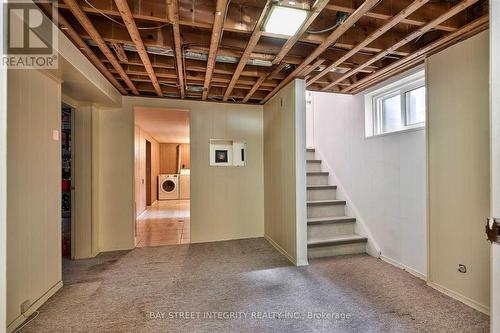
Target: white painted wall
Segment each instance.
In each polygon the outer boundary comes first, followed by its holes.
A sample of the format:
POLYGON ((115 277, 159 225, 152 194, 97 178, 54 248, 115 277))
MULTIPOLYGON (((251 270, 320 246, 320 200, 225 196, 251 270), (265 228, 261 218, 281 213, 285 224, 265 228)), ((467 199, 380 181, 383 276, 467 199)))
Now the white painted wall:
MULTIPOLYGON (((490 120, 491 142, 490 148, 491 156, 491 216, 500 217, 500 64, 498 60, 500 57, 500 2, 496 1, 490 1, 490 104, 490 120)), ((500 332, 500 244, 493 244, 491 248, 491 289, 490 293, 491 297, 491 332, 496 333, 500 332)))
POLYGON ((8 106, 7 189, 8 197, 7 219, 8 223, 7 292, 8 301, 7 310, 7 318, 9 329, 13 329, 22 322, 47 299, 62 286, 61 257, 61 141, 53 139, 53 130, 60 131, 61 125, 61 83, 39 70, 8 70, 8 106), (32 305, 26 314, 21 314, 21 304, 28 299, 32 305))
POLYGON ((265 237, 294 264, 301 265, 307 264, 306 196, 306 176, 305 153, 306 144, 305 133, 305 89, 303 80, 294 80, 280 91, 264 105, 264 183, 265 237))
POLYGON ((94 210, 99 226, 99 238, 100 252, 121 249, 129 249, 134 247, 135 214, 134 209, 134 107, 145 107, 190 110, 191 188, 191 242, 202 242, 257 237, 262 237, 264 232, 263 131, 262 106, 151 98, 123 97, 123 108, 100 108, 93 120, 93 154, 94 210), (231 139, 247 143, 247 162, 245 167, 209 167, 209 139, 231 139))
POLYGON ((73 179, 72 184, 74 188, 72 201, 72 230, 71 232, 72 258, 76 259, 89 258, 96 255, 96 249, 97 245, 92 236, 92 231, 94 227, 92 217, 92 113, 95 106, 88 104, 73 105, 73 152, 73 179))
POLYGON ((428 163, 429 261, 428 285, 444 292, 481 311, 488 313, 490 304, 489 274, 490 268, 490 246, 486 239, 484 231, 485 222, 490 213, 490 184, 489 85, 489 33, 485 31, 427 58, 428 140, 428 163), (467 266, 467 274, 458 272, 459 263, 467 266))
POLYGON ((313 93, 314 125, 314 145, 336 176, 346 197, 350 199, 358 214, 357 218, 364 224, 380 248, 382 256, 389 261, 406 268, 421 277, 427 275, 426 226, 426 197, 425 130, 419 130, 365 139, 364 130, 364 97, 362 93, 355 96, 323 93, 313 93))

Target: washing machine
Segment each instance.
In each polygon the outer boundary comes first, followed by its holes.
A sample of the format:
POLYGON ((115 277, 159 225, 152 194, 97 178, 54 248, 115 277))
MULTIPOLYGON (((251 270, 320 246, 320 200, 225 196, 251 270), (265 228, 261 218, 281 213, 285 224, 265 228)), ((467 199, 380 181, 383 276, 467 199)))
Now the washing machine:
POLYGON ((159 174, 158 189, 159 200, 175 200, 179 199, 179 178, 177 174, 159 174))

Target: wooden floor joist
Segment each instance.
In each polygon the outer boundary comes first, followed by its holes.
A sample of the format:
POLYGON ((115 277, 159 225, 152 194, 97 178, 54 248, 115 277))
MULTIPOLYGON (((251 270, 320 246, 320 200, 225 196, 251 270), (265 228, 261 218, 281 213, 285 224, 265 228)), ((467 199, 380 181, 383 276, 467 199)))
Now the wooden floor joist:
POLYGON ((421 27, 404 38, 378 54, 356 68, 348 72, 342 76, 338 79, 326 86, 322 88, 322 91, 326 91, 334 86, 339 83, 347 79, 361 70, 367 66, 372 64, 390 54, 402 46, 415 39, 422 35, 436 26, 454 16, 463 10, 477 2, 479 0, 464 0, 458 4, 454 6, 446 12, 430 22, 424 26, 421 27))
POLYGON ((176 65, 178 80, 179 89, 181 98, 185 97, 184 67, 183 60, 182 49, 179 22, 179 13, 178 0, 167 0, 167 6, 168 16, 171 23, 172 21, 173 40, 174 38, 175 55, 176 65))
MULTIPOLYGON (((58 23, 59 27, 77 46, 97 68, 110 82, 122 95, 127 95, 127 91, 123 87, 116 79, 110 71, 106 67, 97 56, 74 29, 67 21, 63 16, 59 14, 58 17, 58 23)), ((47 12, 49 17, 53 16, 52 15, 53 6, 52 6, 47 3, 40 3, 41 7, 47 12)))
POLYGON ((202 99, 206 100, 209 94, 211 77, 213 73, 217 55, 217 53, 222 36, 224 22, 228 7, 228 0, 217 0, 216 4, 214 21, 211 38, 209 51, 208 56, 205 79, 203 87, 202 99))
MULTIPOLYGON (((263 25, 272 6, 302 6, 285 1, 277 3, 273 0, 198 0, 190 3, 183 0, 115 0, 111 1, 85 0, 53 0, 61 17, 59 24, 64 32, 82 52, 120 93, 149 96, 153 93, 161 97, 206 99, 240 103, 265 103, 294 79, 304 79, 308 90, 352 94, 421 63, 426 56, 479 32, 484 26, 471 21, 488 14, 487 1, 478 0, 435 1, 425 0, 387 1, 373 0, 308 0, 308 13, 295 35, 288 36, 271 31, 264 31, 263 25)), ((42 8, 49 5, 37 3, 42 8)))
POLYGON ((162 97, 163 93, 151 63, 147 52, 136 24, 129 7, 127 0, 115 0, 115 3, 122 17, 123 21, 126 26, 131 38, 135 45, 141 59, 154 87, 156 92, 158 96, 162 97))
POLYGON ((309 15, 296 34, 288 39, 283 46, 280 52, 278 53, 273 61, 273 64, 279 64, 284 57, 290 50, 295 44, 310 27, 311 25, 324 8, 329 2, 329 0, 318 0, 314 5, 309 15))
POLYGON ((135 96, 140 94, 121 66, 117 60, 112 52, 106 44, 100 35, 86 15, 81 9, 76 0, 64 0, 65 3, 69 8, 72 13, 75 17, 80 23, 90 36, 97 44, 101 51, 119 74, 122 79, 130 89, 135 96))
POLYGON ((351 92, 355 93, 359 91, 358 87, 367 84, 371 85, 385 77, 381 76, 427 54, 432 51, 437 49, 450 42, 472 31, 478 32, 487 28, 489 19, 487 15, 485 15, 478 19, 453 32, 422 48, 413 53, 409 56, 397 61, 362 79, 342 90, 345 93, 351 92))
POLYGON ((257 22, 245 50, 243 54, 240 58, 231 80, 225 93, 223 97, 223 101, 227 101, 237 81, 248 61, 251 53, 252 53, 261 36, 262 31, 261 26, 266 16, 271 5, 271 0, 267 0, 265 5, 257 22))
POLYGON ((320 45, 298 66, 285 79, 281 81, 279 85, 260 102, 263 103, 267 102, 271 97, 283 87, 294 79, 304 68, 318 57, 352 26, 367 12, 373 7, 378 4, 379 0, 367 0, 353 13, 329 35, 324 42, 320 45))
POLYGON ((368 45, 375 40, 388 31, 407 17, 426 4, 430 0, 414 0, 411 4, 396 15, 380 28, 375 31, 343 56, 334 62, 329 66, 312 78, 306 82, 306 86, 308 86, 316 81, 331 71, 358 52, 364 47, 368 45))
MULTIPOLYGON (((326 5, 326 9, 337 12, 338 11, 343 12, 350 13, 354 12, 354 9, 350 7, 333 4, 326 5)), ((370 11, 365 14, 366 18, 367 17, 373 18, 381 20, 391 20, 392 16, 390 15, 379 13, 375 11, 370 11)), ((401 23, 416 26, 423 26, 428 22, 418 19, 406 18, 401 21, 401 23)), ((436 29, 444 31, 451 32, 458 29, 455 27, 443 25, 436 25, 436 29)))

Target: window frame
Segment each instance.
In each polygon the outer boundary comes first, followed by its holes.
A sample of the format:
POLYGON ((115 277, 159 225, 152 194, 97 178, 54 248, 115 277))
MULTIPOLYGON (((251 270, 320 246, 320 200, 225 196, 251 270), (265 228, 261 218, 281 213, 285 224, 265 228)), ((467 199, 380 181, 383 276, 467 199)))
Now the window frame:
MULTIPOLYGON (((412 91, 426 86, 425 73, 423 69, 417 72, 366 94, 365 95, 365 138, 396 134, 407 131, 425 128, 425 120, 414 124, 409 124, 409 115, 408 100, 406 94, 412 91), (398 95, 400 96, 401 110, 401 127, 396 130, 388 131, 384 132, 383 128, 382 117, 384 111, 383 106, 383 101, 398 95)), ((427 93, 425 99, 425 115, 427 112, 427 93)))

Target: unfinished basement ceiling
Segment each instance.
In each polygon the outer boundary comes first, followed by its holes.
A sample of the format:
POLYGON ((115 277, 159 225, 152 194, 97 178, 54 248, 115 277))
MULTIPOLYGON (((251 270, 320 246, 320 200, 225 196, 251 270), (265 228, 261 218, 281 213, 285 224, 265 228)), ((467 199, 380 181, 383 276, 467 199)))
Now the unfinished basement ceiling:
MULTIPOLYGON (((277 35, 262 30, 274 1, 253 0, 59 0, 57 4, 59 12, 59 26, 88 58, 123 95, 134 95, 250 103, 264 103, 285 85, 295 78, 304 78, 308 90, 351 94, 359 92, 393 75, 422 63, 426 56, 488 28, 488 3, 484 0, 354 0, 280 1, 281 5, 310 8, 307 19, 294 36, 277 35)), ((51 10, 46 5, 40 4, 47 11, 51 10)))

